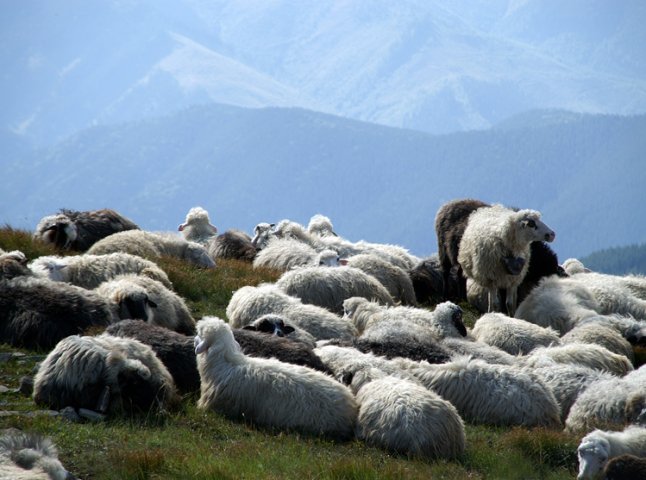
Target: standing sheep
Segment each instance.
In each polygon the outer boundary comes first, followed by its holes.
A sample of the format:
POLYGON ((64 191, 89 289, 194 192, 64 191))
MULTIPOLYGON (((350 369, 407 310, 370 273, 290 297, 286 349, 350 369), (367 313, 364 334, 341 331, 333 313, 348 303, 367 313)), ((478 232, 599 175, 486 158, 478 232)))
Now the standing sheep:
POLYGON ((579 469, 578 480, 593 480, 601 474, 608 460, 624 454, 630 454, 641 457, 646 456, 646 428, 633 425, 627 427, 622 431, 595 430, 583 437, 577 450, 579 462, 579 469))
POLYGON ((264 359, 245 356, 241 351, 228 324, 216 317, 205 317, 197 323, 196 350, 197 360, 201 381, 201 394, 197 406, 202 409, 213 409, 235 419, 243 419, 256 425, 283 430, 295 430, 316 435, 323 435, 341 439, 352 438, 357 414, 357 404, 350 390, 323 373, 305 367, 284 363, 274 359, 264 359))
POLYGON ((506 306, 510 316, 514 316, 517 303, 517 290, 528 269, 531 242, 538 240, 552 242, 555 237, 555 233, 540 220, 540 213, 532 210, 513 211, 498 204, 490 207, 478 209, 470 215, 460 243, 458 261, 466 277, 471 278, 489 291, 489 313, 498 307, 498 289, 506 289, 506 306))
POLYGON ((45 217, 39 222, 33 235, 34 239, 42 241, 61 249, 82 251, 86 251, 96 242, 110 235, 119 232, 140 229, 135 223, 111 209, 105 209, 90 211, 75 211, 62 208, 59 214, 45 217))
POLYGON ((105 255, 98 255, 86 254, 74 256, 42 256, 34 260, 29 264, 29 268, 37 275, 46 277, 54 281, 65 282, 88 289, 93 289, 105 281, 110 280, 119 275, 132 273, 146 276, 161 282, 168 288, 173 287, 166 273, 153 262, 132 254, 121 252, 116 252, 105 255))
POLYGON ((189 242, 175 236, 149 232, 141 230, 133 230, 129 231, 116 233, 97 242, 86 253, 101 255, 117 252, 126 252, 146 258, 153 259, 163 256, 169 256, 181 259, 198 266, 209 268, 215 267, 215 263, 208 254, 206 247, 194 242, 189 242))
POLYGON ((138 412, 146 413, 157 409, 161 410, 176 405, 178 400, 175 385, 171 375, 150 347, 134 339, 114 337, 104 334, 96 337, 72 335, 64 339, 52 350, 41 364, 35 377, 33 396, 35 403, 55 409, 61 409, 67 406, 96 410, 102 413, 138 412))

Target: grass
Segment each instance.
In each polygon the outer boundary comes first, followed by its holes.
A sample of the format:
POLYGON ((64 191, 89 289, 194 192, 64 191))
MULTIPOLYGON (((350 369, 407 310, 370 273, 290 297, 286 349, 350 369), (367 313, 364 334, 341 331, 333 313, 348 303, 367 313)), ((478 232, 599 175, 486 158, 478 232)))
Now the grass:
MULTIPOLYGON (((0 359, 0 383, 10 390, 0 395, 0 428, 13 427, 39 432, 51 437, 58 447, 61 462, 80 479, 142 480, 153 479, 319 479, 323 480, 404 479, 544 479, 555 480, 576 478, 576 451, 579 439, 554 430, 466 425, 467 447, 464 455, 451 461, 414 459, 391 454, 358 441, 339 443, 292 433, 280 433, 257 429, 243 423, 230 421, 219 414, 197 410, 194 397, 186 398, 179 410, 162 417, 117 418, 101 423, 72 423, 59 416, 32 413, 39 409, 29 397, 13 391, 19 386, 21 377, 32 375, 43 354, 0 345, 0 353, 19 352, 25 356, 0 359), (21 415, 1 415, 3 411, 18 411, 21 415)), ((274 281, 280 272, 268 270, 253 270, 247 263, 236 261, 220 261, 216 269, 208 270, 198 269, 175 259, 164 258, 157 260, 173 283, 175 290, 184 297, 196 318, 211 314, 226 319, 226 306, 233 292, 242 286, 274 281)), ((0 247, 6 250, 20 249, 31 259, 38 256, 57 253, 47 246, 32 242, 30 233, 6 227, 0 229, 0 247)), ((462 304, 467 325, 472 326, 479 314, 467 304, 462 304)))

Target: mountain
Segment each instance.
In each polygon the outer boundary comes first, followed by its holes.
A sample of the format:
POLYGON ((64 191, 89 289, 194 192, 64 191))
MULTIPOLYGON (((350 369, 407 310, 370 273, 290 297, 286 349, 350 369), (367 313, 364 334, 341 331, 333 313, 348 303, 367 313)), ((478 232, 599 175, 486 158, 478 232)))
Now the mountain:
POLYGON ((646 275, 646 243, 609 248, 596 251, 580 259, 586 267, 593 271, 619 275, 635 274, 646 275))
POLYGON ((305 224, 318 212, 331 217, 337 232, 349 239, 401 244, 422 257, 437 250, 433 223, 436 210, 449 199, 469 197, 542 211, 544 221, 558 233, 553 246, 560 258, 581 257, 605 247, 644 242, 646 227, 638 212, 646 204, 644 156, 646 149, 646 115, 630 116, 588 115, 554 111, 536 111, 519 116, 516 127, 512 119, 490 130, 437 135, 368 123, 296 108, 270 108, 254 109, 215 104, 189 108, 169 116, 124 124, 89 128, 51 147, 19 152, 2 167, 7 174, 0 196, 0 220, 18 228, 33 229, 41 218, 62 208, 84 210, 111 207, 150 230, 175 230, 190 208, 201 204, 221 231, 237 227, 250 233, 258 222, 277 222, 285 217, 305 224))
POLYGON ((36 145, 49 146, 88 126, 123 123, 166 115, 193 105, 215 102, 245 107, 298 107, 395 127, 439 133, 488 128, 513 115, 532 109, 563 109, 579 112, 631 115, 646 112, 646 29, 646 4, 638 0, 611 2, 600 0, 400 0, 336 0, 325 2, 232 2, 224 0, 110 0, 50 2, 42 0, 30 0, 5 4, 0 22, 0 57, 3 66, 0 87, 4 107, 0 113, 0 131, 25 138, 36 145))

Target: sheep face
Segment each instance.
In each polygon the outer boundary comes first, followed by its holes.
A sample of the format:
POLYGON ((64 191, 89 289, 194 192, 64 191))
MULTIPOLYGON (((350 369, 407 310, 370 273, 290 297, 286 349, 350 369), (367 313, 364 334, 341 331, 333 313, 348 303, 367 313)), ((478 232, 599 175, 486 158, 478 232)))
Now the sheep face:
POLYGON ((555 232, 540 220, 540 213, 530 210, 523 210, 518 212, 519 216, 518 223, 520 233, 524 239, 526 239, 528 244, 534 241, 539 241, 552 242, 555 238, 555 232))
POLYGON ((439 320, 446 321, 452 325, 462 337, 467 337, 467 332, 466 327, 463 322, 463 310, 457 305, 448 301, 438 304, 434 312, 439 320))
POLYGON ((269 241, 275 234, 274 229, 276 224, 272 223, 264 223, 264 222, 256 225, 254 229, 254 236, 252 240, 252 245, 258 250, 260 250, 266 246, 269 241))
POLYGON ((295 330, 292 326, 286 325, 281 317, 276 315, 269 314, 260 318, 251 324, 243 327, 246 330, 256 331, 282 337, 294 332, 295 330))
POLYGON ((334 267, 345 264, 348 262, 343 262, 340 258, 339 254, 335 251, 331 250, 325 250, 319 254, 319 261, 318 265, 322 266, 334 267))
POLYGON ((606 439, 600 438, 595 438, 582 442, 577 451, 579 463, 579 472, 577 478, 579 480, 593 480, 599 476, 608 460, 609 445, 606 439))
POLYGON ((53 245, 57 248, 62 249, 69 249, 71 244, 77 239, 78 235, 77 227, 73 223, 65 214, 59 214, 47 217, 40 222, 35 236, 40 237, 45 243, 53 245))

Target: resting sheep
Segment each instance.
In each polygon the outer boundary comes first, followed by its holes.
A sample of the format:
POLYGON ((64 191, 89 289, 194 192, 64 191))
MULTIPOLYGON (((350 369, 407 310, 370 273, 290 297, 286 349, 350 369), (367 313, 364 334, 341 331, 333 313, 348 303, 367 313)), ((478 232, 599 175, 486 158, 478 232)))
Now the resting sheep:
MULTIPOLYGON (((639 296, 645 292, 640 292, 639 279, 633 276, 631 280, 626 277, 591 272, 576 274, 569 277, 573 282, 579 282, 590 290, 599 304, 600 309, 598 310, 600 314, 614 314, 629 315, 639 319, 646 320, 646 300, 639 296)), ((646 284, 644 288, 646 292, 646 284)))
POLYGON ((435 393, 415 383, 402 379, 381 374, 380 378, 376 378, 363 386, 355 395, 359 406, 356 431, 356 436, 370 445, 411 457, 432 458, 455 458, 465 451, 465 432, 463 422, 453 405, 435 393))
POLYGON ((400 338, 377 339, 373 340, 360 337, 349 341, 328 340, 325 345, 336 345, 355 348, 363 353, 370 353, 390 359, 397 358, 405 358, 416 361, 426 361, 430 363, 444 363, 451 360, 451 352, 439 342, 431 338, 426 339, 400 338))
POLYGON ((316 235, 320 237, 334 236, 338 236, 334 231, 332 222, 329 218, 320 214, 316 214, 311 217, 307 227, 307 231, 312 235, 316 235))
POLYGON ((498 296, 498 289, 505 289, 507 310, 510 316, 514 316, 517 304, 517 289, 526 274, 529 265, 530 245, 533 241, 543 241, 552 242, 555 237, 554 232, 540 220, 540 213, 532 210, 513 211, 498 204, 490 207, 477 209, 470 215, 460 243, 458 261, 466 277, 472 279, 489 291, 489 313, 499 307, 498 296))
POLYGON ((117 307, 99 294, 75 286, 30 276, 22 276, 0 281, 0 342, 27 348, 48 350, 54 347, 58 341, 70 335, 82 333, 92 326, 104 327, 119 320, 117 307))
POLYGON ((579 445, 577 451, 579 466, 578 480, 592 480, 599 477, 609 459, 625 454, 629 454, 641 457, 646 456, 646 428, 633 425, 626 427, 623 431, 595 430, 584 436, 579 445))
POLYGON ((7 280, 17 277, 24 276, 32 276, 33 272, 28 268, 27 263, 28 261, 25 255, 20 251, 16 250, 11 252, 5 252, 0 255, 0 280, 6 279, 7 280))
POLYGON ((217 236, 208 243, 207 248, 210 257, 214 259, 222 258, 223 259, 235 259, 248 262, 253 262, 257 252, 255 247, 252 243, 251 237, 246 233, 240 230, 234 229, 230 229, 217 236))
MULTIPOLYGON (((282 271, 286 271, 296 267, 311 266, 319 265, 320 257, 320 253, 308 245, 292 238, 272 238, 264 248, 257 253, 253 261, 253 268, 269 268, 282 271)), ((332 251, 334 258, 338 258, 338 254, 332 251)), ((331 252, 327 249, 326 252, 331 252)))
POLYGON ((8 480, 76 480, 74 476, 66 470, 58 458, 58 453, 57 449, 50 439, 39 434, 24 432, 14 428, 0 429, 0 478, 8 480))
POLYGON ((208 254, 206 247, 194 242, 190 242, 175 236, 138 230, 129 231, 116 233, 97 242, 86 253, 101 255, 117 252, 124 252, 150 259, 154 259, 163 256, 175 257, 201 267, 211 268, 215 267, 215 263, 208 254))
POLYGON ((144 318, 131 315, 127 316, 119 315, 123 318, 139 318, 153 324, 167 328, 186 335, 195 335, 195 322, 184 299, 158 281, 148 277, 130 274, 116 277, 112 280, 100 284, 95 290, 99 294, 119 305, 121 308, 130 306, 134 298, 142 292, 145 296, 147 304, 151 306, 150 313, 144 318))
POLYGON ((104 334, 96 337, 74 335, 61 340, 40 365, 34 380, 33 398, 36 404, 55 409, 60 409, 69 406, 94 410, 111 415, 123 412, 128 413, 159 411, 176 405, 179 398, 171 375, 149 346, 130 338, 120 338, 104 334))
POLYGON ((289 338, 291 340, 303 343, 313 348, 316 346, 316 339, 304 329, 293 324, 283 316, 275 314, 266 314, 259 317, 251 323, 244 326, 244 329, 257 331, 276 336, 289 338))
POLYGON ((523 320, 509 317, 501 313, 488 313, 479 318, 476 322, 471 332, 472 336, 477 340, 497 347, 513 355, 525 355, 540 346, 558 345, 561 343, 557 332, 551 328, 544 328, 523 320))
POLYGON ((257 287, 251 286, 244 286, 235 291, 227 305, 226 314, 232 328, 240 328, 253 322, 260 317, 266 314, 276 314, 282 316, 295 327, 299 327, 311 334, 316 340, 321 340, 335 338, 348 339, 354 338, 357 334, 356 328, 348 319, 344 319, 321 307, 303 303, 297 298, 290 296, 272 284, 264 284, 257 287))
POLYGON ((623 454, 616 457, 609 459, 606 465, 602 476, 603 480, 642 480, 646 478, 646 457, 639 457, 628 454, 623 454))
POLYGON ((623 376, 634 369, 633 365, 626 356, 613 353, 604 347, 595 344, 579 343, 570 343, 556 346, 546 347, 538 347, 533 350, 526 356, 521 358, 522 364, 529 367, 539 364, 545 357, 560 363, 565 363, 585 366, 595 369, 612 373, 619 376, 623 376))
POLYGON ((36 274, 56 281, 68 283, 92 290, 105 281, 110 280, 119 275, 132 273, 146 276, 161 282, 168 288, 173 287, 166 273, 153 262, 138 256, 122 252, 117 252, 105 255, 97 255, 87 254, 72 256, 42 256, 33 260, 28 267, 36 274))
POLYGON ((105 209, 90 211, 77 211, 65 209, 61 209, 59 214, 45 217, 39 222, 33 235, 34 239, 42 241, 47 244, 51 244, 60 249, 86 251, 96 242, 117 232, 140 229, 135 223, 111 209, 105 209))
POLYGON ((439 344, 446 348, 451 354, 452 359, 463 356, 468 356, 485 361, 487 363, 509 365, 517 365, 517 357, 508 353, 497 347, 479 341, 475 341, 468 337, 446 337, 439 344))
POLYGON ((629 359, 632 363, 635 359, 634 351, 632 346, 627 339, 622 336, 620 332, 610 326, 599 323, 586 322, 578 325, 561 337, 561 344, 580 343, 586 343, 599 345, 616 354, 622 355, 629 359))
POLYGON ((206 246, 217 234, 217 228, 210 223, 208 212, 203 208, 198 206, 190 209, 186 216, 185 222, 179 225, 178 229, 182 234, 185 240, 198 243, 206 246))
POLYGON ((458 279, 454 270, 450 271, 446 288, 441 265, 438 257, 436 254, 422 260, 408 272, 412 282, 418 304, 435 304, 445 299, 458 299, 458 279))
POLYGON ((253 424, 279 430, 295 430, 310 434, 327 436, 340 439, 352 438, 357 414, 357 406, 354 396, 348 388, 324 374, 309 368, 285 363, 274 359, 265 359, 249 357, 243 354, 228 324, 215 317, 205 317, 197 323, 196 350, 197 360, 201 381, 201 392, 197 408, 215 410, 235 419, 242 419, 253 424))

